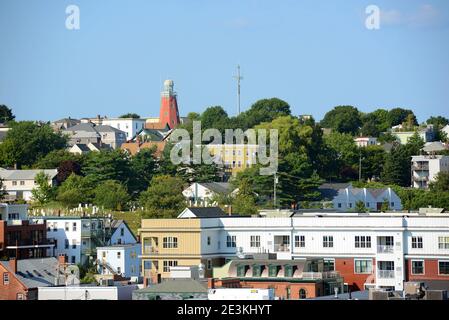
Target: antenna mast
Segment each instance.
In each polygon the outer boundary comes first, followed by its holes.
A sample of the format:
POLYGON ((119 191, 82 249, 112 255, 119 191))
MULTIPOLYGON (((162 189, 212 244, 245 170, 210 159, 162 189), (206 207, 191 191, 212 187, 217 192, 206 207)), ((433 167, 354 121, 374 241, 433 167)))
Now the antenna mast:
POLYGON ((240 74, 240 65, 238 65, 237 68, 237 76, 234 76, 234 77, 237 81, 238 99, 238 114, 240 114, 240 109, 241 111, 240 104, 240 95, 241 97, 240 90, 240 86, 241 88, 240 82, 243 78, 240 74))

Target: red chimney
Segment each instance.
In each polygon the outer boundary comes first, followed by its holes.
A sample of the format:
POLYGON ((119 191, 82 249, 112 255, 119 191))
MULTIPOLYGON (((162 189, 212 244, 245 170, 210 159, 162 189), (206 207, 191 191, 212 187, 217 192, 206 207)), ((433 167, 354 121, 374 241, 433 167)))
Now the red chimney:
POLYGON ((12 271, 14 274, 17 273, 17 262, 16 258, 10 258, 9 261, 9 266, 12 271))
POLYGON ((213 278, 209 278, 207 279, 208 281, 208 288, 211 289, 215 289, 215 279, 213 278))
POLYGON ((173 89, 174 84, 172 80, 164 80, 164 89, 161 93, 161 101, 160 112, 159 123, 164 126, 168 124, 171 129, 175 128, 180 122, 177 101, 177 96, 173 89))

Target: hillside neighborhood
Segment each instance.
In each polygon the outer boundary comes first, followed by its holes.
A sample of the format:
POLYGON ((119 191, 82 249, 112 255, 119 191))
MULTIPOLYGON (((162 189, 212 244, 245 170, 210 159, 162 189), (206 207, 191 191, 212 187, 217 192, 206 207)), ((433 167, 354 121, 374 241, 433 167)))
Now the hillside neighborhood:
POLYGON ((261 299, 319 299, 347 294, 364 299, 417 298, 446 300, 449 283, 449 120, 439 114, 419 122, 412 110, 400 108, 380 109, 366 113, 353 106, 335 106, 319 122, 311 115, 293 114, 288 103, 278 98, 261 99, 234 117, 219 106, 208 107, 200 114, 193 112, 180 116, 173 80, 166 80, 161 93, 159 117, 145 117, 129 112, 118 117, 98 116, 75 119, 69 113, 65 119, 46 121, 16 121, 12 108, 0 105, 0 300, 74 300, 261 299), (202 140, 202 151, 222 160, 222 164, 172 163, 170 153, 179 143, 171 138, 176 129, 184 129, 192 135, 194 121, 201 121, 201 130, 218 129, 223 136, 226 129, 274 129, 278 131, 279 159, 277 171, 272 175, 260 175, 257 158, 262 146, 247 142, 221 145, 202 140))

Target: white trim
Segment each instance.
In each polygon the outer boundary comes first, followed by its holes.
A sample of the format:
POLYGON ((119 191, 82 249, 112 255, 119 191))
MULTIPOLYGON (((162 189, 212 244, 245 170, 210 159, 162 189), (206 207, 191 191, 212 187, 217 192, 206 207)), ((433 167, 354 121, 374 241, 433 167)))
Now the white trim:
POLYGON ((410 274, 413 275, 425 275, 425 260, 423 259, 411 259, 410 262, 410 274), (423 266, 423 273, 414 273, 413 270, 413 263, 414 261, 418 261, 423 263, 422 268, 423 266))
POLYGON ((359 274, 361 275, 366 274, 373 274, 374 272, 373 263, 373 259, 367 258, 354 258, 354 271, 353 269, 354 275, 359 274), (356 261, 371 261, 371 271, 369 272, 356 272, 356 261))
POLYGON ((441 274, 440 271, 440 262, 445 262, 449 263, 449 260, 438 260, 438 275, 443 276, 448 276, 449 278, 449 274, 441 274))

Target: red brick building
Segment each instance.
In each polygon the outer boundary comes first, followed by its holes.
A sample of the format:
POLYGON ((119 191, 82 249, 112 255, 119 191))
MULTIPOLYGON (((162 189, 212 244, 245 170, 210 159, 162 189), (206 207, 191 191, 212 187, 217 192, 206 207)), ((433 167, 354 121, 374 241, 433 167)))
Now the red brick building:
POLYGON ((36 223, 28 220, 12 220, 6 221, 0 220, 0 258, 5 258, 14 257, 18 259, 25 259, 39 257, 46 257, 46 250, 54 245, 47 240, 46 231, 46 224, 44 220, 40 221, 36 223))
POLYGON ((0 300, 37 300, 37 287, 56 286, 60 281, 60 266, 65 263, 65 257, 62 256, 57 259, 53 257, 49 258, 17 260, 13 258, 8 261, 0 261, 0 300))

